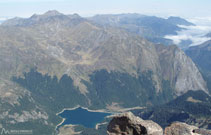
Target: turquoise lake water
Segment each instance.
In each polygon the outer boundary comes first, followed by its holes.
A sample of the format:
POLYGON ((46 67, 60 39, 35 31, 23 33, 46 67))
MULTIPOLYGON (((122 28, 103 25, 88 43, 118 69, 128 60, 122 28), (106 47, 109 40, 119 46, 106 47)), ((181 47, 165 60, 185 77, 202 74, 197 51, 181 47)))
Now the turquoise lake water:
POLYGON ((106 116, 112 115, 110 114, 112 113, 95 112, 91 112, 86 109, 84 109, 80 107, 78 108, 77 108, 73 110, 65 110, 61 113, 58 115, 66 120, 61 124, 61 126, 60 124, 58 128, 62 126, 70 124, 75 125, 81 125, 88 128, 95 128, 96 124, 102 122, 106 116))

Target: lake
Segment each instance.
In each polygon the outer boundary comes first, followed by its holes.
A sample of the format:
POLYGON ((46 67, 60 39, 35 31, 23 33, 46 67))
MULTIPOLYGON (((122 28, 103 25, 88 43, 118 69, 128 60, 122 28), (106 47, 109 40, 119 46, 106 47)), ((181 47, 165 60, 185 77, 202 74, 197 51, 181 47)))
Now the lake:
POLYGON ((71 124, 74 125, 81 125, 88 128, 95 128, 96 124, 102 122, 106 116, 108 116, 112 114, 110 113, 98 112, 90 111, 86 109, 79 107, 78 108, 71 110, 65 110, 59 114, 58 115, 66 120, 62 121, 64 122, 60 124, 58 128, 62 126, 71 124))

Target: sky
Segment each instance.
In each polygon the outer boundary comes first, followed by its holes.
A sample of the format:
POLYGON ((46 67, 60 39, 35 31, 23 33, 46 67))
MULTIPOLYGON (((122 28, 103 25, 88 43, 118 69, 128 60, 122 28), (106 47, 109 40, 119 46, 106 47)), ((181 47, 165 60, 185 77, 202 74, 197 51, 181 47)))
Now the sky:
POLYGON ((82 16, 91 16, 97 14, 106 14, 129 13, 137 13, 149 15, 164 16, 168 16, 172 15, 186 17, 205 17, 211 15, 210 4, 211 6, 211 0, 0 0, 0 18, 7 17, 12 17, 16 16, 23 17, 28 17, 35 13, 41 14, 49 10, 57 10, 60 12, 68 14, 77 13, 82 16))

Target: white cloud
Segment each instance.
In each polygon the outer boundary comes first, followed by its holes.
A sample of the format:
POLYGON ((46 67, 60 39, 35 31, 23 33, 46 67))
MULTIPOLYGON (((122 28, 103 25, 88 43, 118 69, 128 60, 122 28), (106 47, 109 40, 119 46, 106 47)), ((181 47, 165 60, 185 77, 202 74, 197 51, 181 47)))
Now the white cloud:
POLYGON ((196 18, 190 19, 188 20, 196 24, 196 26, 182 26, 180 25, 179 27, 187 29, 185 30, 179 31, 178 30, 177 35, 166 35, 165 38, 173 40, 173 41, 175 44, 179 44, 184 40, 191 40, 193 43, 192 42, 191 46, 198 45, 208 40, 211 40, 211 38, 205 37, 205 36, 207 33, 211 32, 211 17, 208 17, 204 18, 196 18))
POLYGON ((10 18, 11 17, 0 17, 0 21, 4 21, 10 18))
POLYGON ((194 23, 195 24, 205 26, 211 26, 211 17, 197 17, 188 19, 187 20, 194 23))

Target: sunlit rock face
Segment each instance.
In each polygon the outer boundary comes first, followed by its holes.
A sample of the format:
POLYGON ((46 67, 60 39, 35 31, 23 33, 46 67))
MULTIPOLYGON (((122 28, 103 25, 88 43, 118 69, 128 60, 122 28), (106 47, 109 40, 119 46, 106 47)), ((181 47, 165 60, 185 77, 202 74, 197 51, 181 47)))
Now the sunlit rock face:
POLYGON ((107 129, 109 135, 144 135, 163 135, 163 131, 161 127, 157 124, 152 121, 142 120, 141 118, 134 116, 131 112, 127 112, 129 113, 122 114, 114 117, 110 122, 107 129))

